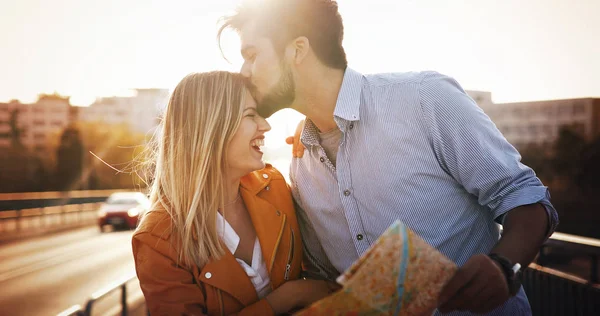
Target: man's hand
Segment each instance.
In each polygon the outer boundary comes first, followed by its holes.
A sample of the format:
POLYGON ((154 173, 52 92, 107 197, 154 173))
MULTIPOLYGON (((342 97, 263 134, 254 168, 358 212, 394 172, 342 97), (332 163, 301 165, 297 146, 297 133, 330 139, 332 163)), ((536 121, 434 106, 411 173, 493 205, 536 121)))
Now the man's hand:
POLYGON ((439 297, 438 306, 440 312, 445 313, 453 311, 469 311, 475 313, 484 313, 492 311, 510 298, 507 282, 504 274, 499 265, 486 255, 480 254, 472 257, 459 269, 451 280, 443 289, 439 297))
POLYGON ((294 158, 302 158, 304 153, 305 148, 301 141, 301 134, 304 127, 304 120, 302 120, 298 123, 294 136, 286 137, 286 143, 292 145, 292 153, 294 158))

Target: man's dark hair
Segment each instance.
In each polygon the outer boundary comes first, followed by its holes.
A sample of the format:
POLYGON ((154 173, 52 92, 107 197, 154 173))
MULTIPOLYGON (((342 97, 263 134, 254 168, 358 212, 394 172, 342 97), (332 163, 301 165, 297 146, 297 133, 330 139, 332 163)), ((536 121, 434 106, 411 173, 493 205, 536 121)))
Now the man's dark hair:
POLYGON ((304 36, 309 40, 312 49, 319 60, 328 67, 344 70, 347 66, 346 54, 342 45, 343 35, 343 25, 341 16, 338 11, 337 1, 332 0, 250 0, 242 3, 233 15, 221 18, 222 23, 217 35, 220 47, 221 34, 227 27, 239 32, 248 22, 257 22, 257 30, 269 38, 277 52, 282 55, 286 44, 297 37, 304 36))

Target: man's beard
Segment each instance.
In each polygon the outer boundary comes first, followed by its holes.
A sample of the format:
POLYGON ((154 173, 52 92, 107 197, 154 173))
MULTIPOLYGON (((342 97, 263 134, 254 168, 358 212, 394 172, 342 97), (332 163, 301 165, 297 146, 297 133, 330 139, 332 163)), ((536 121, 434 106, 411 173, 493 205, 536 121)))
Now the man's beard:
POLYGON ((276 112, 282 109, 290 107, 293 103, 295 99, 295 84, 291 70, 285 66, 281 66, 282 74, 280 79, 276 86, 274 87, 261 98, 259 97, 257 89, 255 85, 249 82, 247 87, 257 103, 257 113, 266 119, 276 112))

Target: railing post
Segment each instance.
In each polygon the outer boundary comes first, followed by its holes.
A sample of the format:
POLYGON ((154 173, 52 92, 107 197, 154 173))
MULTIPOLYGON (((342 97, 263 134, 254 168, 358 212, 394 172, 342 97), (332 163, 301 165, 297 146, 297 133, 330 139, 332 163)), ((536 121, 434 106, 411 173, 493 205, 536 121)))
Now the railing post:
POLYGON ((46 222, 46 218, 45 207, 41 207, 40 223, 40 227, 43 228, 45 227, 47 223, 46 222))
POLYGON ((599 281, 598 270, 598 259, 596 254, 592 254, 591 257, 591 271, 590 278, 592 283, 596 284, 600 283, 599 281))
POLYGON ((93 299, 91 299, 87 302, 84 314, 86 316, 90 316, 92 311, 93 302, 94 304, 95 300, 93 299))
POLYGON ((67 213, 66 215, 66 209, 65 205, 61 205, 61 225, 65 225, 67 221, 66 217, 67 213))
POLYGON ((17 210, 16 211, 16 230, 19 231, 21 230, 21 210, 19 209, 17 210))
POLYGON ((547 260, 545 252, 546 247, 543 244, 540 248, 539 253, 538 260, 537 258, 537 263, 541 265, 545 265, 547 263, 546 258, 547 260))
POLYGON ((121 297, 122 311, 121 315, 123 316, 127 316, 128 312, 127 305, 127 299, 126 282, 124 282, 121 286, 121 297))

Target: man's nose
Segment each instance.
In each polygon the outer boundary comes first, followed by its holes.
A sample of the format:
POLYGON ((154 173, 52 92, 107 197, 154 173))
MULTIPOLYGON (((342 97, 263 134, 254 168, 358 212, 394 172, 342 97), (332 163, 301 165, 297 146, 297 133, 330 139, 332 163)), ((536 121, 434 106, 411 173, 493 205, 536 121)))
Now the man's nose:
POLYGON ((249 63, 245 62, 244 62, 240 70, 240 72, 244 77, 249 78, 251 76, 250 67, 249 63))

